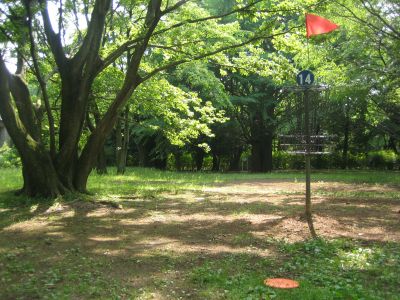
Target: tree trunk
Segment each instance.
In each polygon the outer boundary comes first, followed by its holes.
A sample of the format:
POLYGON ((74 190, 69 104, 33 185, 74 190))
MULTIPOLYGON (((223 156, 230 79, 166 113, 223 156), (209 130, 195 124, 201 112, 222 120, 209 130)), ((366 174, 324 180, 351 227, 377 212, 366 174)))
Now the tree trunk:
POLYGON ((263 172, 263 168, 262 166, 263 162, 262 153, 263 155, 262 147, 261 143, 259 141, 255 141, 251 143, 251 147, 250 166, 250 171, 253 172, 263 172))
POLYGON ((117 121, 115 132, 116 138, 116 158, 117 174, 121 174, 121 172, 122 166, 121 166, 123 147, 122 125, 122 123, 121 116, 120 116, 117 121))
POLYGON ((272 142, 272 135, 264 135, 258 140, 254 140, 251 144, 250 171, 253 172, 271 172, 273 168, 272 163, 272 151, 273 147, 272 142))
POLYGON ((178 171, 182 171, 182 153, 177 151, 173 153, 175 161, 175 169, 178 171))
POLYGON ((17 149, 20 155, 23 166, 23 173, 24 185, 21 192, 29 196, 35 196, 54 197, 63 193, 67 190, 63 185, 60 180, 48 151, 44 149, 37 127, 37 121, 30 98, 27 86, 19 77, 11 75, 6 68, 3 59, 0 54, 0 113, 5 126, 17 149), (15 111, 11 101, 10 93, 13 95, 17 109, 15 111))
POLYGON ((347 169, 348 167, 348 158, 349 140, 350 122, 350 118, 349 113, 347 108, 346 110, 346 117, 344 129, 344 139, 343 144, 342 163, 342 167, 343 169, 347 169))
POLYGON ((28 159, 26 153, 21 155, 23 166, 23 175, 24 183, 23 187, 19 192, 32 197, 38 196, 45 197, 49 197, 53 198, 59 195, 64 194, 67 190, 60 181, 57 173, 51 160, 50 155, 41 149, 37 151, 28 150, 23 152, 31 152, 28 159))
POLYGON ((154 166, 157 169, 162 170, 166 170, 167 168, 167 159, 166 157, 162 157, 160 158, 156 158, 153 160, 154 166))
POLYGON ((124 114, 123 130, 121 127, 122 120, 120 118, 117 124, 117 128, 116 132, 117 138, 117 174, 124 174, 126 169, 128 151, 129 143, 130 132, 129 131, 129 106, 126 106, 124 114))
MULTIPOLYGON (((146 50, 150 39, 161 17, 161 0, 149 1, 143 39, 132 47, 133 54, 128 64, 123 84, 107 111, 89 137, 79 157, 78 147, 87 113, 90 91, 94 80, 102 70, 111 63, 100 59, 100 48, 105 26, 106 15, 111 7, 111 0, 95 0, 89 24, 82 44, 74 55, 70 57, 66 55, 61 35, 55 32, 52 26, 46 1, 41 1, 40 7, 42 18, 43 31, 57 67, 61 82, 61 110, 57 153, 51 157, 41 138, 41 131, 37 117, 33 112, 33 107, 28 88, 18 77, 11 76, 5 66, 3 58, 0 53, 0 112, 7 129, 21 156, 24 170, 24 193, 35 195, 54 195, 70 191, 86 192, 87 181, 107 137, 113 129, 121 109, 127 102, 138 85, 142 82, 142 78, 138 74, 141 61, 146 50), (11 104, 10 92, 15 102, 11 104)), ((120 54, 115 57, 110 57, 111 61, 115 60, 120 54)), ((35 1, 27 1, 28 6, 35 1)))
MULTIPOLYGON (((107 163, 106 158, 105 147, 106 146, 102 145, 97 157, 96 166, 96 170, 99 175, 105 174, 109 173, 107 171, 107 163)), ((100 116, 100 112, 96 103, 95 101, 91 102, 91 107, 92 109, 95 122, 96 126, 99 122, 101 117, 100 116)), ((89 113, 87 113, 86 122, 87 120, 87 125, 91 133, 92 132, 96 129, 91 120, 89 113)))
POLYGON ((395 137, 394 136, 390 136, 388 142, 388 149, 392 150, 397 154, 399 154, 399 151, 396 145, 398 144, 395 137))
POLYGON ((273 158, 272 154, 273 150, 273 139, 272 134, 269 134, 265 136, 265 145, 264 143, 265 149, 265 171, 267 172, 271 172, 273 169, 273 158))
POLYGON ((152 136, 148 136, 141 139, 140 140, 137 144, 138 153, 139 159, 139 166, 142 167, 154 167, 154 157, 151 157, 151 153, 152 151, 156 146, 155 138, 152 136))
MULTIPOLYGON (((90 83, 82 83, 79 75, 71 73, 72 71, 65 71, 67 74, 63 76, 66 78, 62 82, 62 100, 60 121, 59 142, 59 150, 56 159, 56 169, 64 185, 70 189, 75 189, 74 177, 78 166, 78 147, 79 141, 82 131, 87 109, 89 96, 89 90, 87 86, 90 83)), ((72 70, 73 66, 68 66, 72 70)))
POLYGON ((103 146, 97 158, 96 170, 99 175, 107 174, 108 173, 107 169, 107 165, 106 158, 105 150, 104 146, 103 146))
POLYGON ((218 155, 214 153, 213 153, 212 170, 214 172, 218 172, 220 169, 220 159, 219 155, 218 155))
POLYGON ((142 143, 138 144, 137 145, 138 155, 139 163, 139 167, 146 167, 148 164, 148 152, 145 145, 142 143))
POLYGON ((235 172, 240 171, 240 161, 241 155, 243 151, 243 149, 239 148, 240 149, 236 149, 231 155, 229 163, 229 171, 235 172))
POLYGON ((197 147, 195 150, 195 152, 193 154, 195 162, 196 169, 197 171, 201 171, 203 167, 203 165, 205 153, 203 149, 197 147))

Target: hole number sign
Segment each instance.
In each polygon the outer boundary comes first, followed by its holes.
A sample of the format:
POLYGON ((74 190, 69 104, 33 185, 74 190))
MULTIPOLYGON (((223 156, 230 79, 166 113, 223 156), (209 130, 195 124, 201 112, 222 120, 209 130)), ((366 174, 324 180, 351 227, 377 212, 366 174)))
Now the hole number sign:
POLYGON ((314 75, 311 71, 307 70, 304 70, 297 74, 296 79, 298 84, 302 86, 305 86, 313 84, 314 80, 314 75))

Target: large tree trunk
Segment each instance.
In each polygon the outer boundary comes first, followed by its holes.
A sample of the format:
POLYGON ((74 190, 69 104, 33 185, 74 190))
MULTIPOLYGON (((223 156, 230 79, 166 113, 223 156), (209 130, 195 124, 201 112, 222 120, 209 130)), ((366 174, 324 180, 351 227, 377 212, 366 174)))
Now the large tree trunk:
POLYGON ((149 136, 141 139, 141 141, 137 143, 138 154, 139 158, 139 165, 142 167, 147 167, 154 168, 162 170, 166 170, 167 166, 167 157, 166 153, 156 153, 157 143, 157 135, 152 135, 154 136, 149 136))
POLYGON ((262 117, 258 115, 255 118, 251 131, 252 140, 250 142, 251 146, 250 169, 251 172, 268 172, 272 171, 272 151, 273 149, 272 140, 273 142, 272 135, 269 131, 263 124, 262 117))
POLYGON ((250 171, 253 172, 271 172, 273 168, 272 161, 272 135, 263 135, 261 139, 253 141, 251 144, 250 171))
MULTIPOLYGON (((64 51, 61 34, 55 32, 51 23, 46 1, 39 1, 42 18, 43 31, 57 67, 61 82, 61 108, 58 144, 58 150, 53 148, 51 156, 41 138, 41 130, 38 119, 34 111, 28 88, 19 77, 10 75, 0 53, 0 113, 7 129, 20 154, 23 165, 24 184, 23 193, 34 196, 53 196, 71 191, 85 192, 88 178, 104 145, 106 138, 110 133, 114 126, 121 110, 142 80, 138 73, 140 64, 151 37, 161 17, 161 0, 155 0, 149 1, 144 30, 143 38, 132 47, 133 54, 127 65, 126 75, 123 84, 112 103, 89 137, 79 157, 78 147, 88 108, 90 90, 96 76, 122 54, 117 51, 104 60, 100 59, 100 48, 105 26, 106 15, 111 6, 111 0, 96 0, 92 9, 90 21, 81 45, 75 55, 68 57, 64 51)), ((34 5, 35 1, 26 1, 29 20, 32 20, 30 5, 34 5)), ((34 39, 30 38, 32 58, 35 59, 34 39)), ((36 60, 35 65, 36 78, 41 78, 39 65, 36 60)), ((46 109, 47 114, 51 114, 51 109, 46 109)), ((32 27, 28 28, 32 37, 32 27)), ((53 141, 55 136, 50 136, 53 141)), ((40 86, 45 89, 45 85, 40 86)))
POLYGON ((139 166, 142 167, 154 167, 154 159, 151 155, 152 150, 156 147, 156 144, 154 136, 149 136, 141 139, 137 143, 138 156, 139 162, 139 166))
POLYGON ((144 167, 148 166, 148 153, 147 149, 143 143, 139 143, 138 145, 137 143, 138 157, 139 163, 139 167, 144 167))
POLYGON ((122 123, 121 116, 120 116, 117 121, 115 132, 116 141, 115 144, 116 150, 115 148, 116 154, 116 158, 115 156, 117 169, 117 174, 123 174, 124 170, 123 161, 122 163, 123 146, 123 142, 122 123))
POLYGON ((265 153, 266 151, 265 158, 265 171, 267 172, 271 172, 273 169, 273 138, 272 134, 267 134, 265 137, 265 153))
POLYGON ((157 169, 162 170, 166 170, 167 168, 167 159, 166 157, 163 157, 159 158, 155 158, 154 161, 154 167, 157 169))
POLYGON ((265 160, 263 156, 265 153, 263 149, 261 141, 255 141, 251 143, 251 147, 250 166, 250 171, 253 172, 262 172, 264 171, 263 166, 263 161, 265 160))
POLYGON ((60 181, 49 152, 45 150, 38 131, 37 122, 27 86, 20 77, 10 74, 6 68, 3 59, 0 54, 0 113, 5 126, 17 149, 21 157, 23 168, 23 173, 24 185, 21 191, 29 196, 37 196, 54 197, 66 191, 66 189, 60 181), (15 104, 17 109, 15 111, 11 101, 11 94, 13 95, 15 104))
MULTIPOLYGON (((64 185, 70 189, 74 189, 74 175, 77 167, 78 157, 78 145, 80 137, 82 133, 83 123, 85 119, 89 94, 89 90, 86 89, 82 90, 81 88, 80 77, 63 81, 62 86, 62 100, 60 121, 59 144, 59 151, 56 158, 57 171, 64 185)), ((69 74, 64 76, 72 77, 77 76, 77 74, 69 74)))
POLYGON ((65 193, 67 190, 60 181, 57 173, 51 160, 50 155, 41 149, 36 150, 38 151, 24 151, 25 153, 21 155, 23 166, 23 175, 24 183, 23 188, 18 192, 33 197, 37 196, 52 197, 52 198, 65 193), (28 156, 26 152, 30 154, 28 156))

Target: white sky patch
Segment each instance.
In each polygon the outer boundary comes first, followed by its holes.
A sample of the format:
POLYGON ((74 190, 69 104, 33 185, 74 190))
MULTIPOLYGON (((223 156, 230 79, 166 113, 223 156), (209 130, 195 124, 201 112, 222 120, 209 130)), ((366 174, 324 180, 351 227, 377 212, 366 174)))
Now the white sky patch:
POLYGON ((58 30, 58 17, 59 19, 58 7, 56 3, 52 2, 48 2, 47 5, 50 19, 53 29, 57 34, 58 30))
POLYGON ((7 53, 4 58, 5 60, 5 64, 10 73, 14 74, 16 72, 17 66, 17 60, 16 58, 12 58, 8 56, 7 57, 7 53))

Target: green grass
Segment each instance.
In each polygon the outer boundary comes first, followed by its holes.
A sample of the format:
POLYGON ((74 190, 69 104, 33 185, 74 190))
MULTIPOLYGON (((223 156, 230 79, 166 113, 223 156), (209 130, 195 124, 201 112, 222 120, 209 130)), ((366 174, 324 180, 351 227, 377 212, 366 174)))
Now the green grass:
MULTIPOLYGON (((200 191, 211 184, 226 183, 241 180, 260 180, 264 179, 283 180, 292 180, 295 182, 300 182, 304 181, 304 174, 299 171, 278 171, 270 173, 259 173, 255 174, 243 173, 218 173, 196 172, 180 172, 160 171, 152 169, 138 168, 128 168, 127 172, 123 175, 116 175, 115 170, 110 168, 108 175, 97 175, 94 171, 88 180, 88 190, 98 196, 129 195, 135 194, 142 195, 156 195, 163 192, 175 193, 186 190, 200 191)), ((353 171, 331 170, 329 171, 313 171, 312 178, 312 182, 323 181, 332 181, 361 184, 392 185, 400 185, 400 172, 370 171, 353 171)), ((11 191, 21 188, 22 184, 22 177, 19 169, 0 169, 0 204, 15 201, 21 201, 21 198, 15 197, 11 191)), ((28 203, 28 199, 22 199, 28 203)))
MULTIPOLYGON (((174 193, 186 190, 195 190, 200 191, 211 184, 226 183, 241 180, 261 180, 265 179, 282 180, 292 180, 295 182, 305 181, 303 172, 283 171, 278 171, 270 173, 217 173, 195 172, 180 172, 160 171, 152 169, 136 168, 129 168, 123 176, 115 174, 115 169, 110 169, 108 175, 102 175, 92 174, 89 180, 89 190, 99 195, 126 194, 135 193, 149 195, 155 195, 162 192, 170 192, 174 193), (111 178, 111 180, 105 180, 105 178, 111 178)), ((314 171, 312 175, 312 181, 332 181, 361 184, 363 183, 380 185, 384 184, 393 185, 400 185, 400 172, 368 171, 350 171, 332 170, 330 171, 314 171)))
POLYGON ((0 270, 1 282, 5 287, 0 293, 3 299, 69 299, 77 297, 94 299, 98 297, 103 298, 105 294, 111 299, 119 299, 125 295, 125 290, 121 283, 111 278, 105 273, 110 264, 101 260, 96 260, 91 257, 80 252, 79 248, 70 247, 58 253, 63 259, 52 263, 50 268, 42 267, 44 266, 35 262, 40 259, 40 253, 34 253, 32 249, 28 248, 20 248, 8 253, 0 253, 0 261, 4 267, 0 270), (22 253, 25 258, 29 257, 29 260, 21 260, 22 253), (23 277, 23 280, 17 280, 23 277))
MULTIPOLYGON (((186 281, 185 290, 198 292, 194 299, 283 299, 311 299, 319 300, 324 299, 399 299, 400 291, 399 280, 400 256, 398 244, 381 244, 377 243, 365 244, 352 240, 341 239, 328 241, 320 240, 291 244, 270 241, 271 245, 279 248, 277 258, 263 258, 244 254, 236 255, 228 254, 214 259, 208 258, 206 262, 189 267, 179 280, 186 281), (280 290, 267 287, 263 284, 264 278, 287 277, 300 281, 300 288, 291 290, 280 290)), ((149 286, 135 290, 119 278, 111 278, 107 272, 113 268, 112 262, 101 259, 95 259, 86 253, 81 253, 79 249, 71 247, 59 253, 64 259, 52 264, 50 268, 44 268, 34 262, 41 254, 27 253, 30 249, 24 249, 24 257, 32 260, 21 260, 21 249, 17 249, 12 252, 0 254, 0 262, 2 266, 0 270, 1 282, 7 287, 0 292, 4 299, 69 299, 73 298, 96 299, 151 299, 152 291, 163 288, 171 291, 177 288, 175 283, 165 279, 166 275, 162 275, 149 286), (24 278, 22 282, 16 278, 24 278)), ((163 274, 168 274, 179 267, 183 260, 189 260, 189 258, 178 258, 165 252, 162 257, 164 261, 163 274)), ((203 257, 191 256, 190 260, 199 260, 203 257)), ((159 255, 149 259, 160 259, 159 255)))
POLYGON ((397 244, 381 244, 377 243, 363 244, 355 240, 341 239, 328 241, 321 239, 294 244, 274 242, 279 248, 280 260, 261 259, 249 256, 228 256, 216 261, 208 262, 193 270, 191 274, 194 282, 202 286, 202 293, 206 299, 219 299, 213 295, 219 295, 225 299, 345 299, 400 299, 399 275, 398 270, 400 266, 400 252, 397 244), (287 277, 300 281, 300 288, 291 290, 282 290, 265 287, 262 282, 266 278, 273 278, 275 277, 287 277))
MULTIPOLYGON (((202 194, 203 189, 211 185, 241 181, 269 179, 299 182, 304 180, 303 172, 275 172, 267 174, 217 173, 181 173, 132 168, 123 176, 118 176, 110 169, 110 174, 101 176, 94 174, 90 177, 88 186, 93 196, 73 195, 66 197, 65 201, 81 198, 88 200, 104 199, 118 201, 133 202, 127 207, 134 210, 128 214, 122 211, 123 220, 132 222, 123 227, 115 215, 89 217, 75 208, 73 217, 55 213, 47 215, 34 211, 43 199, 30 199, 14 196, 13 191, 21 187, 22 183, 20 169, 0 169, 0 299, 152 299, 156 297, 163 299, 305 299, 400 299, 400 244, 396 242, 382 242, 358 239, 321 239, 290 243, 272 238, 260 238, 254 235, 252 230, 234 229, 225 242, 234 249, 245 249, 253 247, 272 255, 258 255, 247 252, 210 254, 200 251, 178 253, 173 251, 158 252, 146 247, 146 239, 156 239, 160 237, 175 238, 174 231, 183 230, 181 238, 187 242, 184 229, 194 234, 199 223, 192 225, 172 222, 136 225, 135 218, 160 215, 164 211, 157 207, 157 203, 163 203, 163 194, 182 194, 186 191, 202 194), (51 224, 51 228, 20 231, 16 236, 8 235, 4 229, 23 221, 36 219, 51 224), (263 283, 264 279, 273 277, 287 277, 300 281, 300 288, 291 290, 280 290, 266 287, 263 283), (93 235, 102 234, 121 238, 116 242, 94 242, 93 235), (112 256, 107 254, 108 249, 114 250, 125 249, 126 253, 112 256), (57 232, 62 232, 66 238, 57 238, 57 232), (131 250, 143 245, 144 250, 131 250)), ((345 198, 351 201, 388 199, 387 205, 400 200, 399 184, 400 172, 354 171, 314 171, 313 181, 340 182, 369 185, 372 191, 316 190, 315 195, 333 198, 345 198)), ((198 209, 207 212, 232 214, 238 217, 248 214, 273 213, 273 208, 289 215, 297 211, 299 207, 287 205, 266 207, 260 202, 229 206, 230 212, 224 212, 222 204, 206 202, 195 203, 181 199, 181 203, 173 202, 169 203, 178 215, 191 215, 198 209)), ((206 235, 200 246, 209 241, 207 230, 213 226, 212 222, 199 232, 206 235)), ((341 209, 360 209, 348 205, 341 209)))

